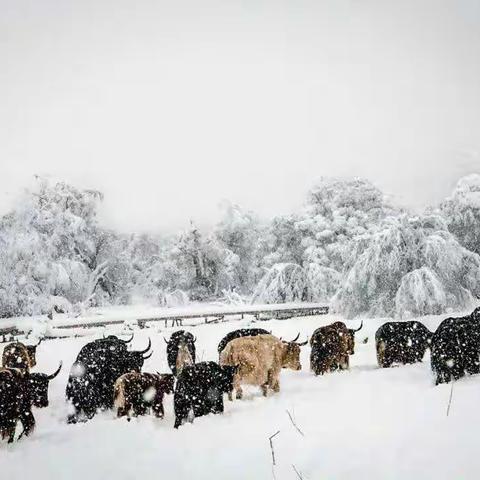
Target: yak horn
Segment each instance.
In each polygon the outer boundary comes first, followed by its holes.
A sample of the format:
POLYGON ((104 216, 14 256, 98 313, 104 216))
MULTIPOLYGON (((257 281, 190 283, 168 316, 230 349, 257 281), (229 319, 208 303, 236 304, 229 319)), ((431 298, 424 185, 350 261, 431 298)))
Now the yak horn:
POLYGON ((293 343, 297 341, 300 335, 300 331, 295 338, 295 339, 292 340, 288 343, 293 343))
POLYGON ((124 343, 127 344, 131 342, 132 342, 132 341, 134 337, 134 333, 133 332, 130 338, 131 339, 125 340, 120 340, 124 343))
POLYGON ((150 350, 151 346, 151 340, 149 337, 149 342, 147 347, 146 349, 139 352, 139 353, 143 354, 146 353, 150 350))
POLYGON ((58 375, 61 370, 63 364, 61 361, 58 368, 53 374, 47 376, 48 380, 52 380, 53 379, 58 375))
POLYGON ((150 354, 146 356, 143 356, 143 357, 144 360, 148 359, 153 355, 153 351, 151 352, 150 353, 150 354))
POLYGON ((165 337, 163 337, 164 341, 168 346, 169 342, 169 341, 166 340, 165 337))
POLYGON ((358 332, 363 326, 363 320, 362 320, 359 328, 357 329, 353 329, 353 332, 358 332))
POLYGON ((307 337, 307 340, 305 342, 301 343, 297 343, 297 345, 301 347, 307 345, 309 340, 307 337))
POLYGON ((44 337, 40 338, 38 342, 35 346, 36 347, 37 347, 42 343, 43 339, 43 338, 44 337))
POLYGON ((192 338, 194 338, 193 343, 196 343, 197 340, 195 336, 192 338))

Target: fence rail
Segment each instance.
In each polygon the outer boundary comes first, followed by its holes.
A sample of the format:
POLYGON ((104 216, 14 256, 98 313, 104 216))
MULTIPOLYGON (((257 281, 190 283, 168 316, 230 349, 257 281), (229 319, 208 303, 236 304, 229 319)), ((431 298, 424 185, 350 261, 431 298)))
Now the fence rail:
MULTIPOLYGON (((174 326, 195 326, 203 323, 208 324, 229 321, 236 317, 253 316, 256 320, 283 319, 305 316, 322 315, 328 314, 330 307, 323 305, 314 305, 310 304, 305 306, 285 307, 254 308, 226 309, 219 308, 196 313, 156 314, 149 316, 140 316, 136 318, 108 318, 95 320, 67 319, 63 321, 55 319, 51 326, 53 330, 63 330, 83 328, 95 328, 126 324, 131 325, 136 325, 140 328, 145 328, 150 322, 164 322, 166 328, 169 321, 174 326), (185 324, 185 320, 197 320, 197 322, 185 324)), ((13 340, 20 335, 29 335, 31 330, 19 326, 0 329, 0 343, 13 340)), ((69 336, 63 334, 59 336, 69 336)))

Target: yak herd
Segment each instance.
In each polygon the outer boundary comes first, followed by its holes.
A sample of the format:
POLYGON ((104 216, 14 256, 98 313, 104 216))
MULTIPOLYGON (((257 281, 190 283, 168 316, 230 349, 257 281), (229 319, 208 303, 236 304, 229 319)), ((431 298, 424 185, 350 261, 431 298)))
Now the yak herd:
MULTIPOLYGON (((218 344, 219 361, 196 362, 196 339, 191 333, 181 330, 172 334, 166 346, 167 359, 171 374, 151 373, 142 372, 144 361, 152 355, 150 339, 145 350, 133 351, 128 348, 133 338, 123 340, 113 335, 93 341, 83 346, 71 368, 66 389, 66 398, 71 408, 67 420, 68 424, 90 420, 97 412, 116 408, 117 417, 131 417, 150 413, 160 418, 164 417, 163 400, 165 394, 174 394, 175 429, 191 418, 224 411, 223 397, 242 399, 242 385, 255 385, 261 388, 263 395, 280 390, 279 376, 282 368, 301 370, 300 350, 308 341, 298 342, 299 335, 288 342, 259 327, 231 331, 218 344)), ((409 364, 421 361, 427 349, 431 349, 431 367, 438 384, 458 379, 464 375, 480 373, 480 307, 466 317, 445 319, 434 332, 430 332, 420 321, 387 322, 377 330, 375 338, 378 366, 384 368, 397 364, 409 364)), ((15 438, 17 424, 21 423, 23 430, 19 437, 30 434, 36 425, 32 409, 47 407, 49 382, 59 374, 62 365, 51 375, 31 372, 36 363, 36 346, 26 346, 18 341, 5 346, 0 371, 0 438, 11 443, 15 438)), ((338 322, 316 329, 311 336, 310 369, 316 375, 349 368, 349 357, 354 354, 355 333, 363 327, 348 329, 344 323, 338 322)))

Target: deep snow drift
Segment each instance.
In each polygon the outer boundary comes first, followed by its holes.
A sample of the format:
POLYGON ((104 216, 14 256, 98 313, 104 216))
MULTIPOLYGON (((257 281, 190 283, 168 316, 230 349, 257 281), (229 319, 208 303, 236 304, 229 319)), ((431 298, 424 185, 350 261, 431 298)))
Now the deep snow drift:
MULTIPOLYGON (((162 420, 146 417, 130 421, 115 419, 113 412, 99 415, 85 425, 67 425, 64 392, 69 369, 82 345, 95 337, 51 340, 39 346, 36 371, 52 372, 62 359, 66 367, 50 386, 50 408, 35 411, 38 426, 33 436, 10 446, 0 444, 0 477, 13 480, 24 478, 85 480, 108 479, 293 479, 298 478, 293 465, 304 479, 404 479, 466 480, 479 478, 478 429, 480 422, 480 377, 472 376, 455 383, 450 414, 446 416, 451 385, 434 386, 428 358, 422 364, 384 369, 376 368, 374 333, 383 320, 366 320, 356 339, 356 354, 351 358, 351 371, 316 377, 309 371, 309 346, 302 348, 302 372, 281 371, 281 393, 262 398, 259 389, 249 388, 243 401, 226 402, 225 415, 202 417, 176 431, 173 426, 172 396, 166 396, 166 417, 162 420), (276 463, 274 467, 268 438, 277 431, 281 431, 273 440, 276 463), (291 424, 287 411, 291 414, 303 435, 291 424)), ((227 332, 250 324, 250 319, 215 325, 202 325, 191 329, 197 337, 197 360, 217 359, 216 345, 227 332)), ((302 340, 320 326, 338 319, 330 315, 286 320, 273 320, 255 323, 288 340, 300 331, 302 340)), ((145 371, 168 372, 163 335, 168 337, 174 329, 163 329, 163 323, 136 333, 132 348, 145 346, 150 334, 155 354, 146 362, 145 371)), ((433 330, 443 317, 420 319, 433 330)), ((348 324, 355 328, 359 322, 354 321, 348 324)))

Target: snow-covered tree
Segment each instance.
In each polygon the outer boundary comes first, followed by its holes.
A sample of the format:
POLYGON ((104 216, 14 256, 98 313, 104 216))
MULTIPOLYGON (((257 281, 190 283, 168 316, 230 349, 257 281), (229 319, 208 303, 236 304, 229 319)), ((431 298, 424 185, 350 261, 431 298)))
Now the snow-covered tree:
POLYGON ((307 297, 308 301, 322 303, 328 303, 340 286, 341 280, 341 275, 335 270, 331 268, 322 266, 315 263, 310 263, 306 268, 306 279, 308 292, 307 297))
POLYGON ((0 316, 42 313, 48 311, 54 306, 67 307, 71 304, 88 303, 94 294, 100 280, 105 273, 106 263, 96 263, 98 232, 96 221, 96 208, 102 197, 97 191, 80 190, 61 182, 52 184, 40 179, 38 189, 27 193, 21 205, 12 212, 2 218, 0 222, 0 316))
POLYGON ((192 224, 190 229, 180 235, 172 252, 175 264, 181 273, 181 288, 188 290, 193 300, 203 300, 217 296, 225 289, 230 290, 235 283, 235 277, 239 260, 234 253, 224 248, 215 235, 211 234, 203 235, 198 228, 192 224))
POLYGON ((442 314, 447 308, 447 295, 443 284, 437 274, 427 267, 422 267, 408 273, 402 277, 401 283, 396 295, 395 302, 395 307, 396 317, 405 318, 431 314, 442 314))
POLYGON ((222 206, 223 212, 222 218, 215 228, 214 232, 220 247, 224 249, 223 260, 228 277, 232 279, 232 283, 237 293, 250 294, 253 290, 261 277, 262 271, 260 266, 261 260, 262 239, 266 232, 264 226, 253 212, 247 211, 234 204, 224 202, 222 206))
POLYGON ((290 215, 280 216, 274 217, 265 233, 264 241, 261 247, 261 251, 263 255, 262 265, 269 268, 278 263, 292 263, 301 265, 303 262, 303 256, 305 248, 302 244, 302 233, 298 230, 296 226, 298 218, 295 213, 290 215))
POLYGON ((451 196, 446 199, 441 205, 441 210, 447 222, 449 230, 453 233, 464 247, 476 253, 480 254, 480 174, 473 174, 462 178, 458 182, 451 196))
POLYGON ((329 267, 341 273, 347 272, 357 258, 351 254, 358 254, 365 243, 359 240, 370 235, 387 216, 399 213, 390 204, 387 198, 380 190, 367 180, 359 178, 342 179, 336 178, 322 178, 308 193, 306 204, 299 214, 295 226, 297 234, 302 239, 303 251, 303 261, 329 267))
POLYGON ((275 264, 265 275, 259 283, 254 293, 252 301, 255 303, 281 303, 306 301, 308 297, 308 288, 306 275, 304 270, 301 266, 290 263, 284 263, 282 264, 275 264))
POLYGON ((220 299, 241 304, 251 294, 254 302, 269 303, 311 301, 332 303, 333 308, 349 317, 359 315, 410 317, 468 307, 480 293, 480 175, 471 175, 460 180, 453 194, 433 213, 414 217, 391 205, 385 195, 368 181, 361 179, 321 179, 309 193, 305 205, 299 212, 276 217, 267 223, 236 205, 225 203, 221 220, 212 230, 201 230, 193 225, 179 235, 122 234, 103 228, 97 224, 96 211, 102 196, 99 192, 79 189, 62 182, 48 182, 40 179, 37 188, 27 193, 22 202, 10 213, 0 218, 0 317, 50 312, 55 307, 62 310, 81 309, 96 305, 148 302, 159 305, 180 305, 192 300, 220 299))
POLYGON ((335 310, 349 317, 360 315, 411 317, 436 312, 443 312, 448 308, 466 308, 471 306, 473 295, 477 295, 480 287, 480 256, 463 248, 448 231, 443 218, 433 215, 410 218, 405 215, 386 220, 383 229, 373 236, 368 247, 359 257, 332 301, 335 310))

